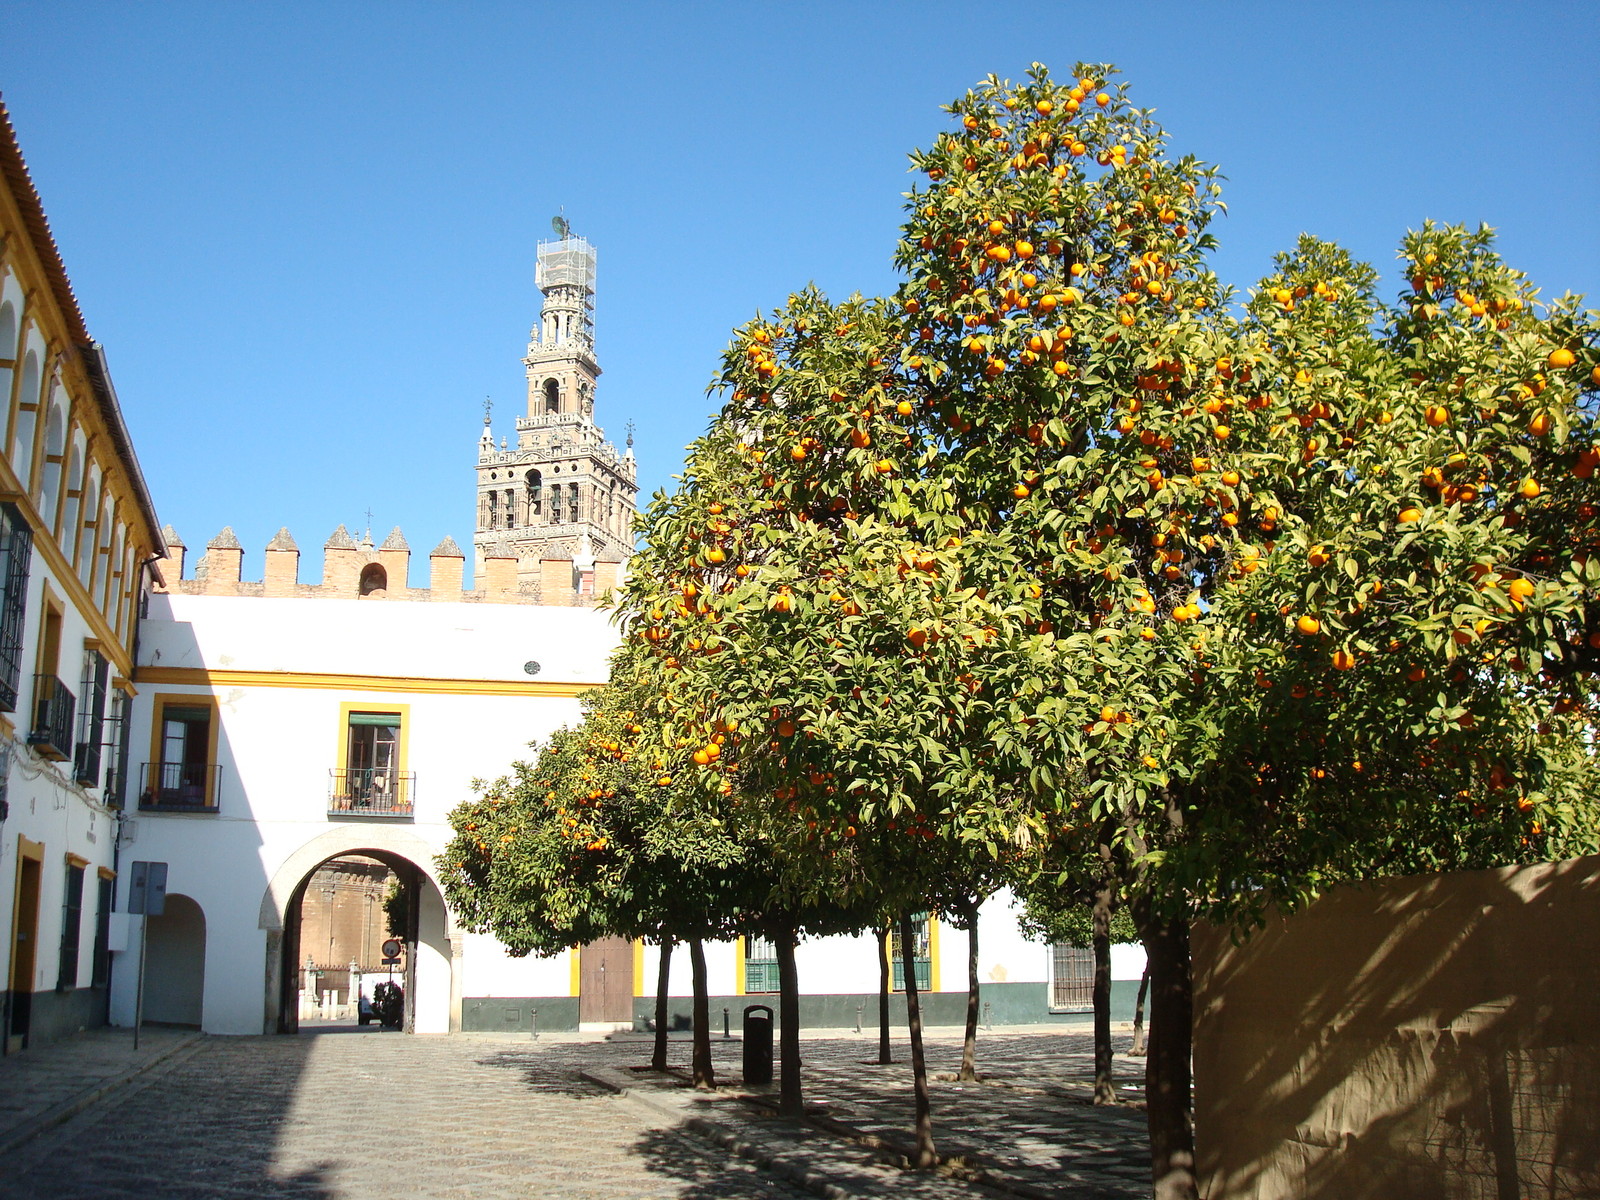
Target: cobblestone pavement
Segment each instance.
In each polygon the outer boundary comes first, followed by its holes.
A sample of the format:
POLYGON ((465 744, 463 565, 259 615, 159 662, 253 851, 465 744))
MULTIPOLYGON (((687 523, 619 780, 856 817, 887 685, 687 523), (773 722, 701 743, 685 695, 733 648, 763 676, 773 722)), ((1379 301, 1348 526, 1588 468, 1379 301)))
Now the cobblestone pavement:
POLYGON ((259 1197, 335 1200, 531 1197, 669 1197, 687 1200, 741 1197, 788 1200, 810 1193, 761 1177, 755 1167, 668 1125, 669 1121, 579 1079, 574 1069, 523 1042, 516 1053, 476 1039, 415 1038, 372 1031, 275 1038, 205 1038, 78 1115, 0 1159, 0 1192, 9 1200, 97 1200, 114 1197, 166 1200, 259 1197))
POLYGON ((0 1153, 68 1117, 129 1077, 141 1073, 194 1041, 198 1035, 181 1030, 145 1028, 137 1049, 130 1029, 101 1028, 82 1032, 29 1051, 0 1058, 0 1153))
MULTIPOLYGON (((283 1197, 329 1200, 534 1197, 670 1197, 687 1199, 891 1196, 899 1200, 990 1200, 1003 1194, 1121 1200, 1150 1194, 1143 1113, 1134 1108, 1096 1109, 1082 1102, 1092 1070, 1092 1047, 1085 1033, 998 1031, 981 1039, 979 1065, 987 1084, 934 1083, 934 1110, 940 1153, 964 1156, 1001 1188, 950 1175, 903 1172, 884 1154, 823 1126, 784 1121, 738 1094, 742 1042, 717 1040, 712 1044, 723 1092, 699 1095, 675 1079, 631 1069, 649 1061, 649 1040, 514 1039, 473 1036, 435 1039, 351 1028, 291 1038, 204 1038, 185 1045, 82 1113, 0 1156, 0 1194, 8 1200, 283 1197), (619 1097, 584 1076, 628 1092, 619 1097)), ((814 1111, 893 1144, 908 1145, 912 1106, 907 1047, 901 1034, 893 1067, 876 1066, 874 1036, 818 1037, 803 1041, 807 1101, 814 1111)), ((929 1072, 954 1072, 961 1043, 947 1034, 928 1041, 929 1072)), ((1137 1083, 1143 1063, 1118 1056, 1124 1083, 1137 1083)), ((687 1067, 689 1043, 673 1039, 672 1062, 687 1067)))

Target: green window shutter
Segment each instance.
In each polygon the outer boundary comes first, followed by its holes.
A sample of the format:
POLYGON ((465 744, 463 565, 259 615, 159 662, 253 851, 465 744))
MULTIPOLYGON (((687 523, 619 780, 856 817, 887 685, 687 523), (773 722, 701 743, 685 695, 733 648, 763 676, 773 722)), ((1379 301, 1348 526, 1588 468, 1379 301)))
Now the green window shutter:
POLYGON ((377 713, 353 712, 349 715, 349 724, 353 726, 372 726, 390 728, 398 728, 401 724, 400 714, 392 713, 377 713))

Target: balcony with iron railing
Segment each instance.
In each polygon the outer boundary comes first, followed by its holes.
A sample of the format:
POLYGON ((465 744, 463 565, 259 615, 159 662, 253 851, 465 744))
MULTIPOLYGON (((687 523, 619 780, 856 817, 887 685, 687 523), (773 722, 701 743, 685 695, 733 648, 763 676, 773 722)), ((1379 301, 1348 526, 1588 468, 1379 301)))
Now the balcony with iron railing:
POLYGON ((43 757, 57 761, 64 761, 73 757, 76 700, 73 693, 54 675, 41 674, 34 677, 34 717, 33 726, 27 737, 28 744, 43 757))
POLYGON ((215 813, 220 789, 220 764, 175 762, 157 763, 142 763, 139 809, 146 812, 215 813))
POLYGON ((329 817, 344 819, 373 817, 412 819, 415 785, 415 773, 375 768, 330 769, 330 789, 327 812, 329 817))

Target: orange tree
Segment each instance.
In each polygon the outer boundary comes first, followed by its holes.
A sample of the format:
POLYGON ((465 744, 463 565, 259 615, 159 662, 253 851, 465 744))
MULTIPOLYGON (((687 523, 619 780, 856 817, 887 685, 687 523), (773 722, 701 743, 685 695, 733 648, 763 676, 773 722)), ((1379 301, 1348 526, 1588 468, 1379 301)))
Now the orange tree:
POLYGON ((1334 877, 1551 854, 1594 841, 1568 766, 1584 756, 1560 714, 1577 706, 1593 616, 1594 322, 1568 300, 1538 312, 1524 283, 1492 258, 1486 236, 1428 229, 1407 242, 1416 297, 1392 313, 1375 301, 1373 272, 1332 247, 1305 241, 1236 315, 1204 263, 1217 188, 1209 167, 1167 155, 1163 131, 1106 83, 1108 68, 1081 65, 1072 84, 1055 84, 1041 68, 1016 88, 991 80, 952 106, 960 127, 914 157, 930 184, 914 192, 897 259, 909 276, 898 297, 910 327, 899 359, 925 430, 939 422, 940 477, 970 521, 1005 542, 1020 573, 991 583, 990 597, 1022 605, 1037 595, 1036 624, 984 681, 1003 704, 991 729, 997 762, 1011 765, 1056 834, 1089 832, 1122 870, 1151 960, 1150 1126, 1158 1194, 1194 1195, 1188 1100, 1188 918, 1252 919, 1266 902, 1297 902, 1334 877))
MULTIPOLYGON (((953 911, 971 910, 991 886, 972 868, 974 845, 991 861, 1029 834, 994 805, 983 736, 993 705, 982 678, 1016 623, 985 592, 991 549, 954 503, 938 476, 939 446, 916 423, 911 392, 887 363, 901 330, 898 314, 881 302, 832 302, 808 291, 740 330, 723 372, 733 398, 711 433, 694 446, 679 488, 649 507, 625 602, 635 644, 656 657, 670 684, 657 712, 666 750, 713 795, 726 796, 748 822, 767 831, 794 886, 889 921, 942 902, 953 911)), ((908 981, 921 1157, 933 1156, 914 977, 908 981)))
POLYGON ((703 758, 701 779, 757 808, 794 862, 851 860, 859 887, 899 900, 927 887, 899 865, 900 842, 927 835, 1001 858, 1065 839, 1088 844, 1068 861, 1112 864, 1150 953, 1153 1006, 1148 1109, 1158 1195, 1194 1196, 1188 1097, 1188 921, 1195 915, 1250 922, 1268 902, 1295 904, 1337 877, 1558 854, 1593 845, 1595 825, 1581 788, 1595 633, 1595 321, 1568 299, 1540 309, 1526 283, 1494 259, 1485 235, 1427 228, 1406 242, 1412 294, 1394 310, 1376 300, 1374 272, 1330 246, 1304 241, 1237 313, 1205 264, 1218 191, 1211 167, 1166 153, 1164 132, 1095 66, 1080 65, 1072 81, 987 82, 951 106, 958 126, 912 158, 929 182, 913 192, 897 260, 908 276, 894 302, 829 305, 809 293, 739 331, 722 372, 729 399, 678 497, 652 510, 632 598, 639 633, 678 675, 677 738, 701 747, 730 713, 747 731, 731 751, 703 758), (711 458, 741 483, 726 495, 700 485, 711 458))
MULTIPOLYGON (((651 939, 663 947, 663 997, 667 956, 674 942, 687 942, 693 967, 694 1027, 693 1071, 697 1087, 713 1084, 703 941, 735 935, 768 889, 760 848, 717 822, 694 818, 668 802, 672 784, 661 759, 643 747, 637 689, 618 683, 587 695, 581 725, 557 731, 533 762, 516 762, 511 775, 483 786, 479 796, 450 813, 455 836, 439 860, 447 898, 469 928, 494 934, 513 954, 554 954, 606 936, 651 939)), ((656 1066, 664 1067, 665 1042, 658 1032, 656 1066)))

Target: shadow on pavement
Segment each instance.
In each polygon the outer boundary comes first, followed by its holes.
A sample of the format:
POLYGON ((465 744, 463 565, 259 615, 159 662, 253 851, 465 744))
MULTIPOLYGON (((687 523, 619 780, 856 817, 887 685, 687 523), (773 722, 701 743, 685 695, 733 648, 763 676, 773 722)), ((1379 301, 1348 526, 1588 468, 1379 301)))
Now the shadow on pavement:
POLYGON ((9 1200, 60 1200, 64 1197, 146 1196, 163 1200, 214 1200, 219 1196, 290 1200, 333 1200, 338 1192, 329 1180, 335 1164, 317 1163, 282 1171, 273 1160, 312 1046, 311 1040, 290 1037, 204 1038, 196 1050, 152 1071, 112 1097, 21 1146, 0 1165, 0 1192, 9 1200))

